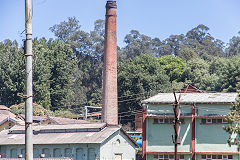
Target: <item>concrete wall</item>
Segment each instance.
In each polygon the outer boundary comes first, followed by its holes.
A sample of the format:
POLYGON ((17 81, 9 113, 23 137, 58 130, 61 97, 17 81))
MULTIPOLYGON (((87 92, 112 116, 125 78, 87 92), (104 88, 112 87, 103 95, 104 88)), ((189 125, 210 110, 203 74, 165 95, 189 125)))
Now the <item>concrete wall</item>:
MULTIPOLYGON (((34 156, 35 158, 39 158, 41 153, 42 154, 45 153, 46 157, 71 157, 77 160, 86 160, 99 159, 100 155, 100 144, 65 144, 63 145, 34 145, 34 156)), ((23 158, 24 156, 25 151, 24 149, 24 145, 13 145, 9 146, 1 146, 1 155, 2 153, 3 157, 10 158, 16 158, 19 154, 23 154, 23 158), (12 157, 11 155, 12 153, 12 157)))
POLYGON ((114 160, 115 158, 115 154, 121 155, 122 159, 123 160, 135 160, 136 158, 136 153, 134 144, 119 130, 119 132, 117 132, 111 136, 102 144, 101 143, 100 156, 101 160, 114 160))

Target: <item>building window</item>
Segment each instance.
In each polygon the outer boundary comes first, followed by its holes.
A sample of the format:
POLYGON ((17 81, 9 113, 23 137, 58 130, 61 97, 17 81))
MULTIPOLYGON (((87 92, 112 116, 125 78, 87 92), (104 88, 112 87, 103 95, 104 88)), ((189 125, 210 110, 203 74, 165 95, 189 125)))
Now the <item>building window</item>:
MULTIPOLYGON (((153 123, 156 124, 173 124, 174 122, 174 118, 155 118, 153 123)), ((180 118, 180 121, 182 124, 185 123, 184 118, 180 118)))
POLYGON ((207 118, 206 123, 212 123, 212 119, 208 119, 207 118))
POLYGON ((18 149, 14 148, 10 150, 10 158, 18 158, 17 154, 17 150, 18 149))
POLYGON ((202 119, 201 120, 201 124, 225 124, 230 123, 228 121, 222 118, 204 118, 202 119))
POLYGON ((117 139, 116 141, 116 145, 119 146, 121 142, 120 143, 120 139, 117 139))
POLYGON ((95 150, 94 148, 89 148, 88 151, 88 160, 92 160, 96 159, 96 155, 95 150))
POLYGON ((45 158, 51 157, 50 153, 50 149, 48 148, 43 148, 42 150, 42 154, 46 155, 45 156, 45 158))
POLYGON ((72 149, 70 148, 65 148, 64 151, 64 157, 72 157, 72 149))
POLYGON ((201 159, 204 160, 232 160, 233 159, 233 155, 201 155, 201 159))
POLYGON ((182 160, 186 159, 185 158, 184 155, 179 155, 179 159, 182 160))
MULTIPOLYGON (((160 154, 158 155, 154 155, 154 160, 174 160, 174 155, 173 154, 167 155, 169 154, 160 154)), ((185 156, 184 158, 184 155, 177 155, 180 157, 178 159, 180 160, 184 160, 185 156)))
POLYGON ((84 153, 82 148, 77 148, 76 151, 76 159, 83 159, 84 157, 84 153))
POLYGON ((53 153, 53 157, 62 157, 61 149, 59 148, 54 148, 53 153))

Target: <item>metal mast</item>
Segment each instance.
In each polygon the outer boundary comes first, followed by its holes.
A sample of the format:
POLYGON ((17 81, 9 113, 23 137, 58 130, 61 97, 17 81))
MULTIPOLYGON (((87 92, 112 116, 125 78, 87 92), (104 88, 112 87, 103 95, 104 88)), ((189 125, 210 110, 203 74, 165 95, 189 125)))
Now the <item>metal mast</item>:
POLYGON ((25 97, 24 95, 25 101, 25 154, 26 160, 33 160, 33 154, 32 129, 32 113, 33 115, 32 108, 33 98, 32 71, 32 55, 33 57, 32 50, 32 28, 31 17, 32 19, 31 10, 31 0, 25 0, 25 21, 26 32, 25 49, 26 70, 26 82, 25 97))

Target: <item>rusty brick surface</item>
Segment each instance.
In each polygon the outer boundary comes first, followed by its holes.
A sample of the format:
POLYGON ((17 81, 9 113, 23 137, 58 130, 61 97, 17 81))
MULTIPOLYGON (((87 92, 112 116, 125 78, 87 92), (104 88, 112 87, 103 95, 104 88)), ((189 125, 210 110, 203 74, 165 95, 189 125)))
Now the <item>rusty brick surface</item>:
POLYGON ((105 122, 110 125, 117 125, 118 123, 118 111, 117 90, 117 46, 116 25, 116 15, 117 9, 116 2, 114 1, 107 1, 106 8, 105 30, 105 34, 104 53, 104 60, 103 81, 103 94, 102 92, 103 99, 102 108, 103 106, 102 114, 103 112, 102 121, 105 122))

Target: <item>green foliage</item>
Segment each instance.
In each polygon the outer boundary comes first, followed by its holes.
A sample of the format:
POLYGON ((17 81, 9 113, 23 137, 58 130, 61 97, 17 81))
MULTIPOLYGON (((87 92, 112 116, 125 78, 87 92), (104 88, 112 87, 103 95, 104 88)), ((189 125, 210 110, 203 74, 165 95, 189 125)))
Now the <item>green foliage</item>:
POLYGON ((151 54, 152 48, 152 42, 151 38, 143 34, 141 34, 136 30, 131 30, 130 33, 125 36, 124 42, 126 43, 126 47, 124 47, 120 53, 120 58, 126 59, 133 58, 137 56, 138 56, 143 53, 146 54, 151 54))
POLYGON ((49 28, 51 32, 52 31, 55 35, 55 36, 61 39, 62 41, 67 42, 68 38, 69 37, 71 36, 80 29, 79 22, 75 17, 69 17, 67 22, 65 21, 64 21, 57 25, 57 24, 49 28))
POLYGON ((48 44, 50 49, 51 49, 50 55, 51 69, 50 86, 51 90, 50 94, 51 100, 51 106, 56 108, 57 107, 62 107, 71 102, 73 98, 72 96, 73 94, 71 88, 71 87, 73 83, 73 72, 75 68, 76 66, 77 68, 77 59, 74 57, 73 52, 69 45, 66 44, 60 41, 50 41, 48 44))
POLYGON ((188 47, 184 48, 183 49, 179 51, 178 57, 182 58, 183 60, 188 61, 192 59, 200 58, 196 52, 195 53, 194 49, 190 48, 186 48, 188 47))
MULTIPOLYGON (((230 41, 227 48, 223 42, 211 36, 209 27, 203 25, 199 25, 184 34, 176 35, 171 35, 165 39, 153 38, 143 34, 136 30, 132 30, 125 37, 124 41, 126 45, 122 48, 118 47, 118 84, 119 106, 119 113, 125 112, 129 113, 141 109, 140 101, 159 92, 171 92, 172 88, 181 89, 185 83, 192 83, 201 89, 209 91, 228 92, 237 92, 240 88, 240 63, 239 48, 240 40, 239 36, 234 36, 230 41)), ((68 110, 64 110, 64 107, 70 106, 77 113, 81 113, 83 105, 92 105, 101 106, 102 93, 102 76, 104 45, 104 20, 99 20, 95 21, 93 30, 89 32, 82 31, 78 20, 73 16, 64 21, 49 28, 57 38, 48 40, 44 38, 33 40, 33 78, 34 102, 42 105, 45 109, 56 110, 56 115, 70 117, 75 116, 68 110)), ((15 41, 6 40, 0 43, 0 100, 1 104, 9 106, 23 102, 23 99, 17 96, 17 93, 24 93, 25 83, 25 64, 23 48, 19 48, 15 41)), ((125 117, 121 117, 122 122, 132 121, 133 114, 130 114, 125 117)))
POLYGON ((240 38, 239 36, 236 36, 232 37, 232 39, 230 39, 229 47, 226 49, 226 54, 228 57, 235 56, 240 54, 240 38))
MULTIPOLYGON (((157 59, 150 55, 145 54, 141 54, 141 55, 123 62, 120 62, 118 66, 118 85, 119 107, 119 111, 120 115, 123 112, 140 110, 141 108, 140 104, 141 100, 160 92, 165 92, 169 91, 170 85, 169 78, 164 71, 161 66, 157 59)), ((121 119, 124 124, 127 120, 121 119)), ((129 113, 128 119, 133 115, 129 113)))
POLYGON ((183 72, 182 77, 182 81, 185 82, 191 83, 195 85, 201 89, 210 91, 214 91, 217 87, 216 85, 218 84, 219 78, 216 74, 210 74, 209 69, 210 71, 209 67, 210 67, 208 63, 202 59, 194 59, 187 62, 187 65, 183 72))
MULTIPOLYGON (((48 116, 52 115, 52 112, 51 111, 46 109, 42 106, 38 104, 34 103, 33 104, 33 115, 36 116, 48 116)), ((25 114, 25 103, 19 103, 21 104, 17 104, 10 106, 10 108, 11 112, 17 115, 20 114, 25 114)))
MULTIPOLYGON (((230 135, 234 133, 235 134, 240 134, 240 128, 239 124, 240 118, 240 97, 238 94, 238 98, 236 100, 227 116, 226 121, 227 119, 230 123, 229 125, 225 126, 224 125, 224 130, 230 134, 230 135)), ((231 136, 229 136, 228 143, 230 146, 234 144, 238 145, 240 143, 238 143, 239 141, 239 137, 237 137, 234 139, 231 138, 231 136)))
POLYGON ((225 92, 235 92, 239 90, 240 88, 240 56, 236 56, 234 57, 233 57, 226 62, 226 64, 222 70, 221 74, 218 76, 220 77, 222 86, 222 90, 225 92))
POLYGON ((94 101, 100 99, 101 95, 97 93, 101 92, 101 87, 102 83, 101 80, 102 72, 102 68, 103 64, 102 64, 104 48, 104 20, 96 20, 94 30, 89 33, 85 32, 80 29, 79 21, 74 18, 68 18, 68 21, 61 22, 61 23, 53 26, 50 29, 57 37, 61 39, 65 42, 70 45, 73 50, 74 54, 78 60, 78 68, 74 74, 75 83, 73 83, 73 87, 74 97, 73 97, 75 105, 79 104, 98 105, 100 101, 94 101), (70 27, 73 26, 73 28, 70 27))
POLYGON ((163 56, 158 58, 158 61, 163 69, 167 72, 166 73, 170 78, 170 80, 171 82, 175 80, 177 81, 180 80, 181 76, 186 65, 186 64, 181 58, 172 56, 173 55, 166 55, 168 56, 163 56))
POLYGON ((51 99, 50 94, 51 96, 50 87, 51 68, 50 55, 50 50, 46 39, 43 38, 39 40, 35 39, 33 42, 33 68, 33 83, 34 101, 39 104, 40 104, 46 108, 49 109, 51 108, 51 99))
POLYGON ((78 117, 77 114, 74 113, 69 110, 63 109, 57 109, 59 110, 55 110, 53 114, 53 116, 57 117, 70 118, 77 118, 78 117))
POLYGON ((17 93, 24 93, 24 89, 25 83, 24 84, 25 72, 25 65, 23 53, 23 49, 19 49, 17 44, 16 41, 11 42, 10 40, 7 40, 3 43, 0 42, 0 102, 5 105, 9 106, 13 104, 19 103, 23 101, 20 97, 17 96, 17 93))

